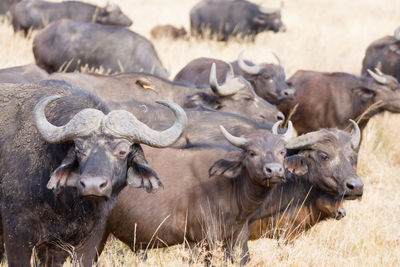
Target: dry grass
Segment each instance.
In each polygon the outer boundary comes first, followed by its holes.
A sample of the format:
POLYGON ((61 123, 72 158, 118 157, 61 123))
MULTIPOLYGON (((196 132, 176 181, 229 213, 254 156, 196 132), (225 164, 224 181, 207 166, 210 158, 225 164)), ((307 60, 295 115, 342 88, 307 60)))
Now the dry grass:
MULTIPOLYGON (((400 115, 385 113, 372 119, 364 133, 362 147, 360 151, 358 172, 365 182, 365 193, 362 200, 346 203, 347 215, 342 221, 329 221, 319 224, 310 231, 301 235, 293 244, 285 245, 266 239, 250 242, 251 261, 249 266, 393 266, 400 266, 400 143, 397 139, 400 133, 400 115)), ((271 51, 277 52, 283 61, 289 76, 299 69, 310 69, 324 71, 342 71, 359 74, 365 49, 370 42, 387 34, 391 34, 400 21, 400 0, 333 0, 329 1, 313 0, 286 0, 282 17, 289 31, 279 34, 263 33, 258 36, 255 43, 233 41, 227 44, 200 40, 180 41, 158 40, 153 42, 165 66, 175 75, 188 61, 201 56, 214 57, 227 60, 234 60, 242 49, 246 49, 245 56, 257 62, 274 61, 271 51)), ((154 25, 171 23, 177 26, 184 25, 188 30, 189 22, 188 15, 191 8, 198 0, 122 0, 116 1, 134 20, 133 30, 149 38, 151 29, 154 25)), ((157 250, 150 250, 147 261, 143 262, 126 247, 119 242, 114 241, 109 244, 100 261, 100 266, 166 266, 189 265, 188 252, 180 246, 157 250)), ((32 40, 13 34, 8 23, 0 23, 0 68, 29 63, 33 61, 31 46, 32 40)), ((214 265, 223 265, 221 254, 216 252, 214 265)), ((273 6, 278 6, 279 1, 267 1, 273 6)), ((193 266, 202 266, 201 261, 196 261, 193 266)), ((107 1, 93 1, 101 5, 107 1)), ((66 262, 65 266, 74 265, 66 262)))

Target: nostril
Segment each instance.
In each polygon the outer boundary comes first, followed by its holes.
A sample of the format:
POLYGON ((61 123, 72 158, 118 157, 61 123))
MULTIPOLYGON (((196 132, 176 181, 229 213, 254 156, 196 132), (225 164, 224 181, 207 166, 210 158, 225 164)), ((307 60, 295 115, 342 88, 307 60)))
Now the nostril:
POLYGON ((265 171, 268 173, 272 173, 272 170, 269 168, 265 168, 265 171))
POLYGON ((80 181, 80 184, 83 190, 85 187, 86 187, 84 182, 80 181))
POLYGON ((348 189, 353 190, 355 186, 354 185, 353 183, 347 183, 346 185, 348 189))
POLYGON ((100 185, 100 189, 103 189, 107 186, 108 182, 106 181, 101 184, 100 185))
POLYGON ((284 96, 289 96, 289 93, 286 91, 283 92, 284 96))
POLYGON ((281 113, 277 115, 277 119, 280 120, 284 120, 285 116, 284 118, 284 115, 281 113))

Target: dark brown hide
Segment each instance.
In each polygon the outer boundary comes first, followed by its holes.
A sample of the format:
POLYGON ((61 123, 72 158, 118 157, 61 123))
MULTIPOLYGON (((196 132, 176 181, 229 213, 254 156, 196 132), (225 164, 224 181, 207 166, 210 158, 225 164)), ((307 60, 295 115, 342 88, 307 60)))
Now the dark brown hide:
MULTIPOLYGON (((400 36, 399 36, 387 36, 375 41, 369 45, 365 53, 362 65, 362 76, 369 76, 367 69, 371 69, 372 70, 376 68, 380 69, 383 73, 394 76, 398 80, 400 80, 400 36)), ((400 26, 397 30, 399 31, 396 35, 400 35, 400 26)))
MULTIPOLYGON (((243 71, 238 64, 238 60, 231 63, 236 76, 241 76, 251 83, 258 96, 275 105, 282 102, 290 102, 294 97, 295 91, 287 85, 286 80, 285 72, 282 66, 273 64, 265 63, 257 64, 261 67, 257 74, 250 74, 243 71)), ((229 69, 228 64, 221 60, 210 58, 199 58, 191 61, 180 70, 174 79, 175 82, 184 83, 200 86, 208 83, 212 63, 216 63, 217 74, 218 80, 221 81, 225 80, 229 69)), ((250 65, 255 65, 250 62, 246 62, 250 65)))
POLYGON ((80 22, 67 19, 62 19, 51 23, 38 33, 35 37, 33 43, 33 52, 37 65, 43 68, 50 73, 58 71, 72 72, 76 70, 81 70, 82 67, 102 69, 106 72, 112 73, 123 72, 139 72, 152 73, 158 76, 167 78, 169 74, 163 66, 152 43, 144 37, 128 29, 116 26, 108 25, 101 25, 96 23, 80 22))
POLYGON ((0 69, 0 83, 35 83, 47 78, 49 74, 44 70, 34 64, 30 64, 28 65, 27 65, 15 67, 3 69, 0 69))
POLYGON ((280 104, 278 108, 287 116, 294 107, 298 105, 296 112, 291 119, 295 127, 299 134, 315 131, 321 128, 332 128, 336 127, 342 129, 349 125, 349 119, 355 120, 369 107, 378 101, 382 101, 382 106, 365 115, 360 123, 361 130, 365 126, 369 118, 373 115, 386 110, 393 112, 400 112, 400 87, 398 81, 391 76, 387 75, 382 76, 387 79, 387 84, 383 85, 371 78, 360 77, 345 73, 330 73, 299 70, 288 81, 296 90, 296 97, 292 102, 280 104))
POLYGON ((172 101, 186 108, 192 108, 200 105, 214 109, 242 114, 254 119, 261 123, 270 122, 274 122, 283 118, 281 112, 275 107, 256 95, 249 84, 242 79, 243 87, 236 94, 229 96, 221 96, 216 93, 210 88, 204 89, 195 88, 176 84, 164 79, 152 75, 140 73, 126 73, 109 76, 96 74, 64 73, 56 73, 51 75, 51 78, 65 80, 95 93, 108 102, 130 103, 128 101, 137 101, 152 104, 155 100, 164 99, 172 101))
POLYGON ((65 1, 58 3, 39 0, 23 0, 11 9, 12 23, 15 32, 21 30, 27 33, 29 29, 39 29, 54 21, 62 19, 70 19, 81 22, 93 22, 108 25, 114 25, 124 27, 131 26, 132 22, 120 9, 116 4, 109 4, 104 7, 101 7, 78 1, 65 1))
POLYGON ((229 152, 220 148, 206 148, 158 151, 153 149, 144 149, 150 163, 160 175, 163 181, 164 189, 157 192, 150 198, 130 186, 120 194, 116 207, 111 213, 108 222, 107 230, 103 241, 105 242, 110 232, 133 249, 142 249, 168 246, 185 243, 191 246, 205 241, 211 249, 216 247, 216 242, 222 242, 224 248, 231 252, 237 246, 242 247, 242 263, 248 261, 247 240, 247 222, 250 216, 259 206, 272 186, 283 179, 282 174, 274 174, 274 178, 268 179, 268 172, 265 167, 272 164, 282 167, 284 156, 284 142, 281 137, 271 134, 249 136, 248 142, 244 145, 242 151, 233 151, 229 152), (136 200, 131 199, 132 194, 137 196, 136 200))
POLYGON ((228 41, 229 37, 236 36, 240 37, 249 36, 253 40, 258 33, 270 30, 276 32, 287 30, 281 21, 281 9, 267 9, 248 1, 242 0, 225 1, 213 0, 203 0, 196 4, 190 11, 190 24, 192 36, 200 36, 210 38, 216 38, 220 41, 228 41))
POLYGON ((343 200, 358 198, 362 192, 355 188, 347 193, 343 193, 354 185, 362 187, 362 181, 358 178, 353 169, 357 161, 357 149, 352 149, 351 136, 348 132, 335 129, 318 131, 321 136, 312 147, 305 147, 287 158, 287 181, 274 187, 264 201, 262 205, 253 216, 249 228, 249 239, 255 239, 264 236, 269 238, 293 240, 301 233, 321 221, 332 218, 341 219, 347 214, 343 206, 343 200), (302 165, 307 165, 308 173, 304 175, 297 175, 292 173, 299 172, 303 169, 302 165), (325 161, 325 155, 329 153, 329 159, 325 161))
MULTIPOLYGON (((68 254, 66 244, 74 247, 74 251, 84 266, 92 266, 92 261, 96 253, 96 248, 103 233, 107 215, 115 203, 118 194, 126 184, 130 183, 136 187, 143 187, 150 191, 159 187, 160 183, 156 174, 148 165, 139 143, 155 144, 155 140, 168 138, 166 133, 158 139, 150 135, 151 129, 139 126, 126 111, 110 111, 100 99, 89 92, 77 89, 66 82, 52 80, 34 84, 0 84, 0 93, 2 101, 0 108, 2 119, 0 123, 0 170, 1 184, 0 189, 1 235, 6 245, 8 266, 29 266, 33 247, 42 265, 62 265, 68 254), (150 142, 134 137, 123 129, 130 129, 136 132, 136 137, 145 132, 150 138, 150 142)), ((176 141, 183 129, 173 137, 176 141)))

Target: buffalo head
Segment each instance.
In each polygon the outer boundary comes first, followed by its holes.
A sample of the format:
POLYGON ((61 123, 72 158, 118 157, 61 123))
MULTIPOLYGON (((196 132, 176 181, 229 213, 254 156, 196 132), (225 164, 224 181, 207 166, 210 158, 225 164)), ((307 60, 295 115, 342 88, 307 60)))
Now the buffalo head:
POLYGON ((219 96, 218 103, 216 109, 222 109, 238 113, 254 118, 261 122, 283 120, 285 116, 275 107, 256 94, 253 87, 247 80, 240 76, 234 77, 233 68, 228 62, 229 68, 224 84, 220 85, 218 84, 216 72, 216 66, 214 62, 211 67, 209 83, 211 88, 215 94, 219 96))
MULTIPOLYGON (((285 154, 285 144, 292 137, 293 129, 291 123, 287 131, 284 135, 279 135, 274 129, 273 133, 257 134, 249 136, 246 138, 234 136, 227 132, 223 126, 220 126, 221 131, 226 139, 233 145, 241 149, 239 156, 234 161, 230 161, 223 159, 216 162, 210 169, 210 175, 216 175, 231 178, 239 176, 244 171, 250 179, 256 184, 258 184, 264 187, 269 187, 281 182, 285 181, 284 170, 283 166, 285 154)), ((275 124, 279 124, 282 122, 280 121, 275 124)))
POLYGON ((76 114, 68 123, 62 126, 55 126, 46 119, 45 112, 46 106, 61 96, 50 96, 41 100, 36 106, 34 112, 34 120, 37 128, 44 140, 54 144, 73 141, 74 145, 68 152, 61 164, 51 175, 47 188, 57 190, 64 185, 76 186, 81 197, 93 196, 108 199, 114 194, 119 192, 128 183, 138 187, 143 187, 150 191, 158 188, 161 184, 155 172, 149 167, 139 144, 144 144, 155 147, 165 147, 174 143, 180 136, 185 126, 187 119, 184 111, 176 104, 164 101, 157 102, 168 107, 173 111, 177 119, 172 127, 161 132, 153 130, 139 121, 129 112, 122 110, 115 110, 106 115, 101 111, 94 109, 85 109, 76 114))
POLYGON ((259 27, 260 31, 267 29, 269 29, 275 32, 281 32, 279 31, 285 32, 286 28, 282 21, 281 16, 282 7, 282 3, 280 8, 267 8, 259 7, 259 11, 255 17, 253 18, 253 22, 259 27))
POLYGON ((256 64, 258 65, 250 64, 243 60, 243 50, 238 57, 238 65, 241 70, 246 74, 247 74, 246 79, 248 79, 254 87, 257 94, 264 99, 273 104, 278 104, 282 102, 288 102, 293 100, 295 95, 295 90, 289 86, 286 82, 286 78, 284 69, 278 56, 274 54, 278 61, 280 65, 261 63, 263 64, 256 64))
MULTIPOLYGON (((363 193, 363 182, 357 175, 354 169, 354 159, 352 154, 348 150, 348 146, 357 151, 360 141, 360 131, 356 123, 352 121, 355 130, 353 134, 347 138, 344 138, 338 134, 339 130, 331 130, 323 129, 300 136, 291 140, 286 147, 291 155, 287 157, 285 162, 287 170, 297 175, 307 175, 311 184, 330 195, 336 196, 339 199, 355 199, 361 197, 363 193)), ((346 132, 339 131, 343 134, 346 132)))
POLYGON ((104 8, 100 8, 95 19, 96 22, 100 24, 115 25, 124 27, 128 27, 132 25, 132 21, 129 17, 122 13, 122 12, 118 5, 114 4, 107 4, 104 8))
POLYGON ((392 76, 383 74, 379 69, 376 69, 376 73, 368 69, 368 73, 370 74, 373 79, 370 83, 365 86, 361 88, 354 88, 352 92, 360 96, 362 101, 369 101, 373 103, 382 102, 381 108, 393 112, 400 112, 400 85, 396 78, 392 76))
POLYGON ((252 118, 262 123, 269 122, 273 122, 284 119, 284 115, 273 105, 272 105, 257 95, 252 86, 247 80, 240 76, 235 77, 231 65, 227 63, 230 66, 224 84, 218 84, 215 63, 212 63, 209 79, 210 87, 212 91, 200 90, 196 90, 195 93, 187 96, 185 101, 184 106, 188 108, 203 105, 214 109, 241 114, 252 118))

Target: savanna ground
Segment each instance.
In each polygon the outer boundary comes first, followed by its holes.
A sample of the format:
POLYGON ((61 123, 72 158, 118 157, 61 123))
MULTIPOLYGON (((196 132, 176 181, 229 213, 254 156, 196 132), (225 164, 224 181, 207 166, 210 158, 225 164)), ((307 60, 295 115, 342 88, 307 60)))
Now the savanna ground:
MULTIPOLYGON (((385 113, 371 119, 364 133, 359 157, 358 174, 363 178, 365 185, 364 195, 361 201, 350 201, 346 203, 347 216, 340 221, 331 220, 321 223, 302 235, 292 244, 284 244, 275 240, 263 239, 249 242, 251 261, 247 266, 400 266, 400 143, 398 139, 400 132, 400 115, 385 113)), ((154 44, 162 61, 173 76, 190 60, 202 56, 218 58, 230 61, 235 59, 241 50, 245 48, 245 57, 257 62, 274 62, 271 51, 277 52, 283 61, 288 78, 298 69, 307 69, 323 71, 343 71, 359 75, 365 50, 369 43, 387 34, 392 34, 395 28, 400 25, 400 1, 396 0, 297 0, 288 0, 284 2, 283 19, 288 32, 275 34, 269 32, 258 35, 254 43, 239 41, 232 41, 228 43, 194 39, 187 41, 153 40, 154 44)), ((168 24, 189 27, 189 10, 198 0, 115 0, 126 14, 133 18, 134 23, 131 29, 149 38, 150 29, 157 24, 168 24)), ((188 257, 189 253, 181 246, 149 251, 147 261, 143 261, 120 242, 112 241, 108 245, 100 260, 99 266, 168 266, 189 265, 188 257)), ((21 35, 15 35, 7 21, 0 24, 0 68, 30 63, 34 61, 31 49, 32 38, 26 39, 21 35)), ((224 265, 222 254, 217 251, 212 262, 216 266, 224 265)), ((279 7, 279 1, 263 1, 265 7, 279 7)), ((106 1, 93 0, 88 2, 104 5, 106 1)), ((202 266, 201 257, 191 265, 202 266)), ((66 266, 73 265, 70 261, 66 266)))

